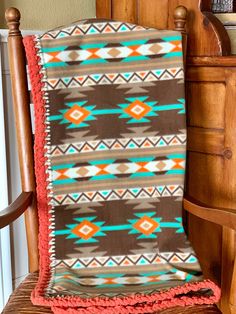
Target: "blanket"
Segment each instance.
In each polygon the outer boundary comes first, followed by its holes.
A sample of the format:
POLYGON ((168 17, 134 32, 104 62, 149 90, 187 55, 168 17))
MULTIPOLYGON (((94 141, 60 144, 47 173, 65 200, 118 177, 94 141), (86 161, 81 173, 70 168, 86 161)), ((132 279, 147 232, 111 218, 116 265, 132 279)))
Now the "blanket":
POLYGON ((149 313, 175 306, 184 306, 196 304, 212 304, 219 300, 220 290, 211 280, 203 280, 199 262, 185 234, 182 215, 186 151, 186 126, 182 38, 179 32, 149 28, 111 20, 87 19, 39 35, 23 38, 27 55, 35 112, 35 166, 37 186, 37 198, 40 228, 39 234, 40 272, 38 284, 32 294, 32 303, 51 307, 54 313, 117 313, 149 313))

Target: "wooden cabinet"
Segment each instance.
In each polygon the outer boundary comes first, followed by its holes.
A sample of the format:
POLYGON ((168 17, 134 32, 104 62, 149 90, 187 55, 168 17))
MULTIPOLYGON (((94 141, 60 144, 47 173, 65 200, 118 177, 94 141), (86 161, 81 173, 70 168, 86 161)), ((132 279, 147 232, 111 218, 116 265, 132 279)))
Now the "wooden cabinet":
MULTIPOLYGON (((189 12, 187 29, 188 41, 186 87, 188 118, 188 155, 186 192, 197 199, 213 206, 236 209, 236 57, 231 56, 231 43, 228 34, 223 25, 211 12, 212 0, 97 0, 97 16, 116 19, 163 29, 174 28, 173 18, 171 13, 177 5, 183 5, 187 7, 189 12)), ((224 313, 236 313, 236 291, 231 290, 231 300, 230 296, 230 288, 232 283, 232 277, 235 254, 235 232, 225 227, 223 228, 189 215, 188 224, 189 237, 200 259, 205 276, 214 280, 222 287, 222 300, 220 306, 224 313)))
MULTIPOLYGON (((189 137, 188 138, 188 155, 187 182, 186 186, 188 194, 193 196, 205 203, 224 208, 236 208, 236 58, 232 57, 225 60, 225 65, 221 66, 224 57, 218 57, 215 65, 206 59, 203 63, 199 58, 194 65, 189 64, 187 72, 188 122, 189 137)), ((214 225, 192 216, 189 220, 189 236, 198 255, 205 275, 218 282, 222 288, 222 308, 225 313, 229 313, 229 297, 235 252, 235 235, 233 230, 214 225)))

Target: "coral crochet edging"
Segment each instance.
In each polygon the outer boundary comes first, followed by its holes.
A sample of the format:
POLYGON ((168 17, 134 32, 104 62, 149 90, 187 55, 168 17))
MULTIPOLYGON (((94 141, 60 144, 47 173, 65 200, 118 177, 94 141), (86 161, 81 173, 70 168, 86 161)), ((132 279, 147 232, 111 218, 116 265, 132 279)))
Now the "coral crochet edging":
POLYGON ((181 36, 176 32, 154 30, 114 21, 89 20, 63 29, 49 32, 41 36, 30 36, 23 39, 27 55, 35 112, 35 164, 39 226, 40 276, 32 295, 32 303, 40 305, 50 306, 55 313, 148 313, 176 306, 185 306, 197 304, 214 304, 220 299, 220 290, 211 280, 201 280, 201 273, 197 259, 186 240, 181 219, 181 205, 183 186, 185 154, 185 121, 183 77, 174 75, 182 68, 181 36), (144 73, 141 81, 124 82, 116 80, 115 84, 107 81, 100 82, 102 72, 113 78, 121 72, 129 79, 137 70, 142 77, 142 68, 144 73), (73 75, 77 81, 84 80, 88 73, 94 82, 59 88, 61 78, 68 83, 73 75), (67 150, 75 143, 83 143, 83 152, 67 150), (167 67, 168 76, 165 80, 156 74, 166 71, 162 69, 167 67), (121 248, 115 247, 113 243, 116 236, 120 237, 121 248), (157 133, 160 138, 159 145, 149 145, 157 139, 157 133), (167 234, 170 238, 167 250, 164 245, 167 234), (168 132, 165 124, 176 123, 168 132), (97 142, 107 143, 107 146, 95 146, 97 142), (173 88, 173 96, 167 93, 168 88, 173 88), (176 240, 179 248, 174 247, 176 240), (86 146, 95 148, 86 150, 86 146), (169 212, 175 206, 176 211, 169 212), (68 199, 63 204, 62 198, 68 199), (156 253, 155 263, 153 257, 156 253), (168 186, 168 191, 163 189, 168 186))

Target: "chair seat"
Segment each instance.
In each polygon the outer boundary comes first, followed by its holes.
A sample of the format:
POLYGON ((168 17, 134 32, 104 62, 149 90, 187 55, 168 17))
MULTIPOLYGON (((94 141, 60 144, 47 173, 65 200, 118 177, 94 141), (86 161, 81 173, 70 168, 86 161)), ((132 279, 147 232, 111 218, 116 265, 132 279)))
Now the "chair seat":
MULTIPOLYGON (((38 277, 38 273, 30 273, 26 278, 15 291, 14 291, 2 313, 3 314, 14 313, 27 314, 31 313, 32 314, 39 314, 43 313, 52 314, 50 308, 45 307, 35 306, 31 303, 30 299, 30 295, 37 281, 38 277)), ((181 314, 198 314, 196 313, 208 314, 221 313, 217 307, 213 305, 212 306, 203 305, 199 306, 192 306, 183 308, 181 307, 177 307, 170 309, 164 310, 157 313, 164 314, 172 314, 176 313, 181 314)))

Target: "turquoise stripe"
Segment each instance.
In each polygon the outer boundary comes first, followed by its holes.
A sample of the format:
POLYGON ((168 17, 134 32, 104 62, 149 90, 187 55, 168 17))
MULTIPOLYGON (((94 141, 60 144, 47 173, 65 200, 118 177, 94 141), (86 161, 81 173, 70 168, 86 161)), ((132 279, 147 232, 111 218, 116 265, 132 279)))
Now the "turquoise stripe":
POLYGON ((72 179, 66 179, 62 180, 57 180, 53 181, 53 185, 61 185, 69 183, 73 183, 78 182, 76 180, 72 179))
POLYGON ((118 114, 123 113, 123 110, 121 109, 100 109, 92 111, 92 114, 95 115, 105 115, 114 114, 118 114))
POLYGON ((78 237, 78 236, 72 233, 67 237, 65 238, 68 239, 77 239, 78 237))
POLYGON ((46 118, 50 121, 55 121, 63 119, 63 115, 53 115, 55 116, 50 116, 46 118))
POLYGON ((81 63, 81 65, 94 64, 102 63, 106 63, 108 62, 104 59, 92 59, 90 60, 86 60, 81 63))
POLYGON ((165 228, 182 228, 182 225, 180 223, 172 222, 161 222, 160 225, 162 229, 162 227, 165 228))
POLYGON ((98 48, 103 48, 108 44, 106 43, 90 43, 92 44, 88 44, 80 45, 80 49, 81 48, 84 50, 98 48))
POLYGON ((89 164, 94 165, 106 164, 110 164, 114 163, 115 159, 109 159, 107 160, 101 160, 89 161, 89 164))
MULTIPOLYGON (((192 280, 193 276, 194 275, 188 274, 186 277, 185 281, 188 282, 190 282, 192 280)), ((197 274, 197 273, 196 272, 196 274, 197 274)))
POLYGON ((46 68, 59 67, 67 66, 69 65, 65 62, 50 62, 52 63, 47 63, 42 66, 46 68))
POLYGON ((183 159, 181 158, 185 159, 186 158, 186 154, 170 154, 172 155, 168 155, 166 156, 170 159, 177 159, 175 158, 179 159, 183 159))
POLYGON ((170 174, 174 175, 172 174, 184 174, 185 170, 184 172, 184 169, 173 169, 175 170, 171 170, 167 171, 166 175, 167 173, 169 175, 170 174))
POLYGON ((118 178, 114 175, 112 174, 108 174, 106 175, 98 175, 90 178, 89 180, 92 181, 103 180, 110 179, 114 179, 118 178))
POLYGON ((143 157, 129 158, 130 161, 135 162, 149 162, 154 160, 155 158, 155 156, 151 156, 149 157, 148 155, 147 157, 143 157))
POLYGON ((146 172, 140 173, 142 172, 138 173, 134 173, 130 176, 131 178, 146 177, 150 177, 155 176, 155 174, 151 172, 146 172))
POLYGON ((140 40, 142 39, 138 40, 124 42, 121 42, 121 45, 126 46, 127 46, 142 45, 146 43, 147 43, 147 41, 149 40, 145 39, 140 40))
POLYGON ((122 60, 121 62, 128 62, 141 61, 150 60, 150 58, 143 56, 131 56, 133 57, 128 57, 122 60))
POLYGON ((182 36, 178 35, 175 36, 165 37, 162 38, 163 40, 168 42, 180 40, 182 39, 182 36))
POLYGON ((57 46, 59 47, 55 47, 49 48, 51 47, 47 48, 41 48, 41 52, 46 53, 54 52, 58 52, 66 50, 68 47, 69 46, 57 46))
POLYGON ((114 231, 127 230, 132 229, 132 226, 130 225, 118 225, 116 226, 107 226, 101 227, 101 231, 114 231))
POLYGON ((168 105, 156 106, 154 109, 154 111, 163 111, 174 110, 183 109, 183 104, 166 104, 168 105))
POLYGON ((92 238, 85 240, 81 238, 82 239, 80 239, 74 242, 77 244, 82 244, 95 243, 100 242, 96 239, 92 238))
POLYGON ((59 165, 56 165, 52 166, 52 170, 57 170, 69 168, 71 168, 76 164, 63 164, 59 165))
POLYGON ((55 230, 54 232, 55 236, 60 235, 66 235, 71 233, 71 231, 69 230, 55 230))
POLYGON ((167 54, 163 56, 163 58, 167 58, 178 57, 182 57, 183 56, 182 52, 169 52, 171 53, 167 53, 167 54))

